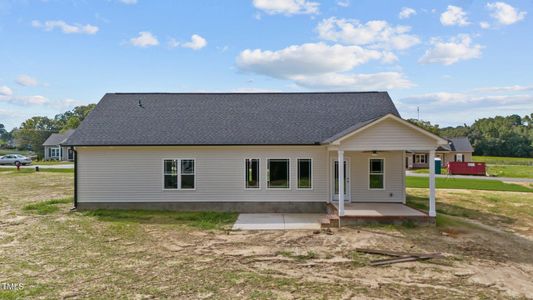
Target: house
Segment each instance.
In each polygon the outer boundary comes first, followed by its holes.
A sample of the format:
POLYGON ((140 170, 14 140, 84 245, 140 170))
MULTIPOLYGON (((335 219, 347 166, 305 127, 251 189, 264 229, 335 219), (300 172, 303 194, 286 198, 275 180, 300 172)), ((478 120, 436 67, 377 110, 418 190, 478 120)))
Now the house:
MULTIPOLYGON (((442 166, 445 166, 449 162, 472 162, 472 154, 474 150, 468 138, 469 137, 455 137, 453 138, 445 138, 448 142, 448 144, 439 147, 436 152, 436 157, 441 159, 442 166)), ((408 169, 428 168, 429 164, 429 156, 427 152, 408 152, 406 155, 406 165, 408 169)))
POLYGON ((71 129, 61 133, 55 133, 51 134, 43 144, 44 148, 44 160, 51 160, 70 161, 74 161, 74 153, 73 149, 60 145, 64 142, 73 134, 75 130, 71 129))
MULTIPOLYGON (((333 206, 340 217, 346 215, 358 204, 386 204, 393 216, 406 209, 405 168, 404 159, 406 151, 428 151, 431 160, 439 146, 447 145, 447 141, 402 119, 388 94, 384 92, 338 92, 330 93, 107 93, 78 128, 63 145, 71 147, 76 154, 74 206, 79 210, 100 208, 127 209, 202 210, 249 212, 324 212, 333 206)), ((412 211, 430 218, 435 216, 435 187, 434 164, 429 164, 433 168, 428 180, 430 185, 429 214, 412 211)))

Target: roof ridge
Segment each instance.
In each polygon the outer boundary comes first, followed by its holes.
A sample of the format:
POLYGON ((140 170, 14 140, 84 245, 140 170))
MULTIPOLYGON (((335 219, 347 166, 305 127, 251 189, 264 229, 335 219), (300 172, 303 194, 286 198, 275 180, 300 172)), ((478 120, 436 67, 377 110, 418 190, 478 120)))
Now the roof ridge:
POLYGON ((338 91, 334 92, 330 92, 326 91, 324 92, 116 92, 108 93, 106 94, 125 95, 185 95, 222 95, 259 94, 352 94, 375 93, 388 93, 385 91, 354 91, 340 92, 338 91))

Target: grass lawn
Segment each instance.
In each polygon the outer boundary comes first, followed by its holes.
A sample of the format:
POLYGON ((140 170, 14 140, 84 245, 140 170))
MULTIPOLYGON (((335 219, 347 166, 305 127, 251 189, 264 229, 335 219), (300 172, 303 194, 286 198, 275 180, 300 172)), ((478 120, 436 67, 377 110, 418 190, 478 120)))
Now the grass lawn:
POLYGON ((49 161, 35 161, 35 160, 31 163, 34 165, 60 165, 73 164, 73 162, 67 161, 53 161, 55 160, 49 161))
POLYGON ((523 165, 487 165, 487 173, 491 176, 501 177, 522 178, 533 178, 533 166, 523 165))
POLYGON ((533 158, 527 158, 509 157, 505 157, 483 156, 473 156, 473 161, 478 162, 484 162, 491 165, 524 165, 533 166, 533 158))
MULTIPOLYGON (((0 282, 22 283, 25 288, 17 290, 0 290, 0 299, 283 299, 306 298, 313 299, 366 298, 384 299, 432 298, 491 299, 522 298, 533 294, 533 258, 530 253, 533 248, 533 193, 456 190, 437 190, 438 226, 366 226, 335 228, 329 234, 303 230, 291 231, 228 231, 237 214, 204 212, 200 213, 176 212, 102 210, 83 212, 71 212, 73 173, 2 171, 0 175, 0 282), (372 248, 402 251, 443 253, 445 258, 380 267, 370 266, 368 261, 382 257, 355 252, 355 248, 372 248), (469 219, 482 225, 472 224, 469 219)), ((427 188, 408 188, 408 204, 427 210, 427 188)))
POLYGON ((0 149, 0 156, 2 156, 8 154, 18 154, 26 156, 29 155, 34 155, 36 154, 30 151, 25 150, 7 149, 0 149))
MULTIPOLYGON (((412 170, 409 170, 415 173, 423 174, 427 174, 429 173, 429 169, 416 169, 412 170)), ((443 167, 442 169, 441 167, 441 173, 442 175, 446 175, 447 173, 447 168, 443 167)))
POLYGON ((72 168, 39 168, 40 171, 38 172, 35 171, 35 168, 30 166, 31 167, 23 167, 18 171, 14 168, 0 168, 0 173, 4 173, 12 175, 21 174, 28 174, 33 173, 38 174, 42 172, 63 173, 74 173, 74 169, 72 168))
MULTIPOLYGON (((458 189, 481 190, 499 191, 522 192, 533 192, 533 188, 522 185, 507 183, 496 180, 470 179, 455 178, 436 178, 436 184, 437 188, 450 189, 458 189)), ((406 186, 412 188, 429 188, 429 181, 427 177, 406 176, 406 186)))

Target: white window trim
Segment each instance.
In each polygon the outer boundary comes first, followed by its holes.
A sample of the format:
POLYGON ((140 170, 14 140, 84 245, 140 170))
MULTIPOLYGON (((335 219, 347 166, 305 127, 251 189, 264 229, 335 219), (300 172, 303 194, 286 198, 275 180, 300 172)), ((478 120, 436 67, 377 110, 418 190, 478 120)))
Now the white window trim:
POLYGON ((385 177, 386 171, 386 161, 384 157, 369 157, 367 167, 368 165, 368 174, 367 178, 368 182, 367 186, 368 190, 372 190, 370 191, 377 190, 386 190, 386 175, 385 177), (383 161, 383 172, 381 173, 371 173, 370 161, 374 159, 379 159, 383 161), (383 188, 371 188, 370 185, 370 175, 382 175, 383 177, 383 188))
POLYGON ((296 159, 296 189, 299 190, 313 190, 314 188, 314 174, 313 165, 314 167, 313 159, 309 157, 300 157, 296 159), (299 187, 299 177, 300 173, 299 166, 299 161, 302 160, 309 160, 311 165, 310 168, 310 181, 311 185, 310 187, 302 188, 299 187))
POLYGON ((266 173, 265 180, 265 186, 267 190, 290 190, 292 189, 291 170, 291 159, 289 158, 282 158, 270 157, 265 160, 266 164, 266 168, 265 169, 266 173), (288 162, 288 186, 287 188, 275 187, 269 187, 270 174, 269 163, 270 160, 287 160, 288 162))
POLYGON ((417 164, 426 164, 429 162, 426 159, 426 154, 415 154, 415 159, 414 163, 417 164), (421 158, 422 158, 424 159, 420 159, 421 158), (423 160, 423 162, 421 161, 423 160))
POLYGON ((262 189, 261 178, 262 178, 261 173, 261 168, 262 170, 261 163, 261 159, 259 158, 255 158, 247 157, 243 159, 244 163, 244 167, 243 168, 244 172, 243 177, 244 189, 247 190, 257 191, 262 189), (247 177, 246 179, 247 174, 247 170, 246 161, 249 160, 258 160, 258 168, 259 166, 258 182, 259 186, 257 187, 247 187, 247 177))
POLYGON ((59 158, 60 156, 60 147, 51 147, 51 156, 49 157, 54 158, 59 158), (56 152, 57 150, 57 153, 55 153, 56 152), (54 152, 55 154, 54 156, 54 152))
POLYGON ((197 185, 197 167, 196 158, 163 158, 162 161, 162 190, 165 191, 196 191, 197 185), (193 160, 194 162, 194 189, 186 188, 185 189, 181 188, 181 161, 183 160, 193 160), (177 161, 177 188, 165 188, 165 160, 173 160, 177 161))
POLYGON ((463 153, 456 153, 455 156, 455 161, 458 162, 464 162, 464 157, 463 153), (458 160, 459 156, 461 157, 461 160, 458 160))

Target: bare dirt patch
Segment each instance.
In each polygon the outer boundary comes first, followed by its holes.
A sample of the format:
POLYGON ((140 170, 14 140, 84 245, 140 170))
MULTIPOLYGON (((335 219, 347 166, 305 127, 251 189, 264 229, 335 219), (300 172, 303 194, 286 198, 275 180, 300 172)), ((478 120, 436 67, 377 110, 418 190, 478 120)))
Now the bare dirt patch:
MULTIPOLYGON (((42 215, 22 209, 26 204, 71 196, 72 174, 48 173, 45 177, 29 174, 24 176, 0 174, 0 188, 0 282, 24 282, 24 289, 16 291, 0 291, 0 298, 66 298, 71 299, 94 298, 125 298, 140 299, 163 298, 222 299, 233 298, 259 299, 270 298, 296 299, 307 298, 349 298, 372 299, 453 298, 461 299, 531 297, 533 277, 533 243, 511 231, 503 222, 475 220, 498 230, 492 230, 451 217, 439 221, 439 226, 410 228, 387 226, 379 226, 333 229, 333 234, 316 234, 311 231, 251 231, 207 230, 174 221, 167 214, 156 223, 133 219, 104 219, 91 215, 69 211, 71 204, 57 203, 59 209, 42 215), (372 268, 368 262, 381 256, 357 253, 354 249, 362 247, 415 252, 442 252, 445 258, 372 268)), ((509 218, 516 218, 516 213, 511 212, 509 218)), ((531 226, 525 220, 521 226, 531 226)), ((525 203, 531 211, 533 205, 525 203)))

